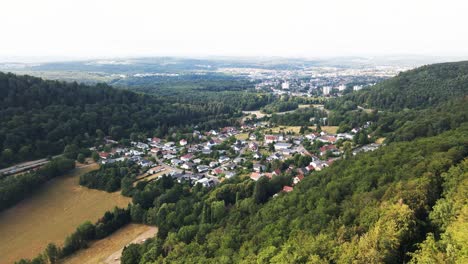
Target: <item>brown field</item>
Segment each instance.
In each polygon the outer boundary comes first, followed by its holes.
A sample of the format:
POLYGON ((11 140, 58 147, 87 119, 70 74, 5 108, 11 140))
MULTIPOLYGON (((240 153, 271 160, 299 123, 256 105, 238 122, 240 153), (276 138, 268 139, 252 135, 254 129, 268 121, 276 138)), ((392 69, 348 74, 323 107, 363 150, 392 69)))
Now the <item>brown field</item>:
POLYGON ((300 128, 302 127, 298 126, 276 126, 278 127, 268 128, 265 130, 267 131, 271 130, 273 134, 274 133, 280 133, 280 131, 284 132, 285 133, 289 131, 295 133, 295 134, 299 134, 300 128))
POLYGON ((309 108, 314 106, 310 104, 301 104, 297 107, 301 109, 304 108, 309 108))
POLYGON ((104 263, 109 264, 120 263, 120 258, 123 247, 131 243, 142 243, 144 239, 152 237, 156 234, 158 228, 139 224, 130 224, 120 229, 108 237, 97 241, 91 244, 89 248, 80 251, 63 261, 64 264, 91 264, 104 263))
POLYGON ((83 187, 78 184, 79 175, 98 168, 97 164, 79 167, 68 174, 54 179, 44 185, 31 197, 24 200, 13 207, 0 213, 0 263, 12 263, 21 258, 31 258, 42 252, 46 245, 51 242, 62 245, 65 238, 75 230, 78 225, 88 220, 95 222, 106 211, 116 206, 126 207, 130 199, 122 196, 118 193, 108 193, 83 187))
POLYGON ((331 134, 336 134, 337 131, 339 127, 337 126, 323 126, 321 127, 322 131, 324 131, 331 134))

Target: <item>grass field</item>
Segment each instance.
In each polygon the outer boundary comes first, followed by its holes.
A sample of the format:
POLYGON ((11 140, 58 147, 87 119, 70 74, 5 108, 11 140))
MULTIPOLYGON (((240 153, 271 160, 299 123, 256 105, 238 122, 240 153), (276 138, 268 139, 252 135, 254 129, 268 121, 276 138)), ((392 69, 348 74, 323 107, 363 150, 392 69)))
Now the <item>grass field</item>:
POLYGON ((63 261, 64 264, 91 264, 104 263, 109 264, 120 263, 120 258, 123 247, 131 243, 140 243, 145 239, 152 237, 156 234, 158 228, 139 224, 130 224, 120 229, 108 237, 97 241, 91 244, 89 248, 80 251, 63 261))
POLYGON ((42 252, 46 245, 51 242, 61 245, 66 237, 74 231, 78 225, 87 220, 94 222, 106 211, 116 206, 125 207, 131 200, 116 193, 109 193, 102 191, 94 190, 83 187, 78 184, 79 175, 97 169, 98 165, 94 164, 77 168, 68 174, 54 179, 43 186, 31 197, 24 200, 13 207, 0 213, 0 263, 12 263, 21 258, 31 258, 42 252))
POLYGON ((268 128, 265 130, 267 131, 271 130, 273 134, 274 133, 278 133, 283 132, 285 133, 289 131, 290 132, 292 132, 296 134, 299 134, 300 128, 302 127, 298 126, 276 126, 278 127, 268 128))
POLYGON ((241 140, 247 140, 249 137, 249 133, 241 133, 236 135, 235 134, 236 139, 241 140))

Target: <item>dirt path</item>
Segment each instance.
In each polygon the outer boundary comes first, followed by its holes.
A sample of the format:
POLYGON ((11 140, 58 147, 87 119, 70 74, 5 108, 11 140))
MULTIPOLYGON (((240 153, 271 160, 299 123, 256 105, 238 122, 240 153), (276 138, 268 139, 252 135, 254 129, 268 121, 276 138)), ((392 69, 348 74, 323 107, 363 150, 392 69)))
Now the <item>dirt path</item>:
MULTIPOLYGON (((129 243, 126 245, 131 244, 140 244, 146 241, 146 239, 153 237, 156 233, 158 228, 154 227, 149 227, 149 229, 143 233, 141 234, 129 243)), ((106 264, 120 264, 120 259, 122 254, 123 248, 123 247, 117 251, 110 255, 105 261, 106 264)))

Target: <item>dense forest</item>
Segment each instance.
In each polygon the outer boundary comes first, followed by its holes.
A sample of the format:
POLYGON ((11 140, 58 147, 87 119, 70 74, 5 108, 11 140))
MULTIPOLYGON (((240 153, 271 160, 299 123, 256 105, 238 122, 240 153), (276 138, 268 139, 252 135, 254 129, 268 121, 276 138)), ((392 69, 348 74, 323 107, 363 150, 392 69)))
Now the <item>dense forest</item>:
MULTIPOLYGON (((148 136, 163 136, 184 128, 196 126, 200 129, 213 128, 235 123, 234 117, 239 117, 241 108, 232 107, 232 103, 225 103, 214 100, 199 100, 191 102, 179 102, 168 98, 139 94, 134 92, 116 89, 103 84, 92 86, 54 81, 46 81, 34 77, 0 73, 0 93, 5 96, 0 97, 0 147, 3 151, 0 155, 0 168, 14 163, 61 153, 67 145, 72 144, 80 147, 93 145, 96 139, 109 135, 114 139, 128 138, 133 133, 141 133, 148 136)), ((241 98, 248 98, 257 104, 256 98, 262 101, 263 96, 253 96, 249 95, 241 98)), ((272 98, 265 97, 266 101, 259 106, 267 104, 272 98)))
POLYGON ((462 248, 464 241, 462 236, 464 221, 460 212, 466 209, 466 163, 463 159, 468 155, 468 128, 465 124, 462 128, 436 136, 409 142, 394 143, 377 151, 338 161, 329 169, 309 175, 291 192, 272 199, 268 192, 267 179, 254 183, 250 181, 227 181, 211 192, 181 186, 172 182, 170 178, 139 187, 142 191, 134 191, 131 214, 134 221, 157 225, 160 229, 156 238, 142 245, 133 245, 125 249, 121 263, 154 263, 173 262, 210 263, 304 263, 308 262, 315 263, 399 263, 420 258, 437 257, 460 261, 463 256, 462 248), (430 255, 433 244, 438 244, 439 255, 430 255), (451 237, 441 235, 450 231, 451 237), (463 181, 465 190, 458 187, 463 181))

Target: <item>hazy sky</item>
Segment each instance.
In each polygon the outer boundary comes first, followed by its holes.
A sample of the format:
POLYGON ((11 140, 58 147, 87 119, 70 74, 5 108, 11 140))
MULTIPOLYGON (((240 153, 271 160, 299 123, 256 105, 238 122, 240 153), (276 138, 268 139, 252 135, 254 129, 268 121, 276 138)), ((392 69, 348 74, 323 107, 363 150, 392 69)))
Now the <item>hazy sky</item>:
POLYGON ((0 18, 1 37, 0 44, 0 57, 24 56, 81 57, 159 55, 176 55, 315 56, 398 54, 468 55, 468 1, 444 0, 331 0, 314 1, 236 0, 163 0, 128 0, 2 0, 0 18))

